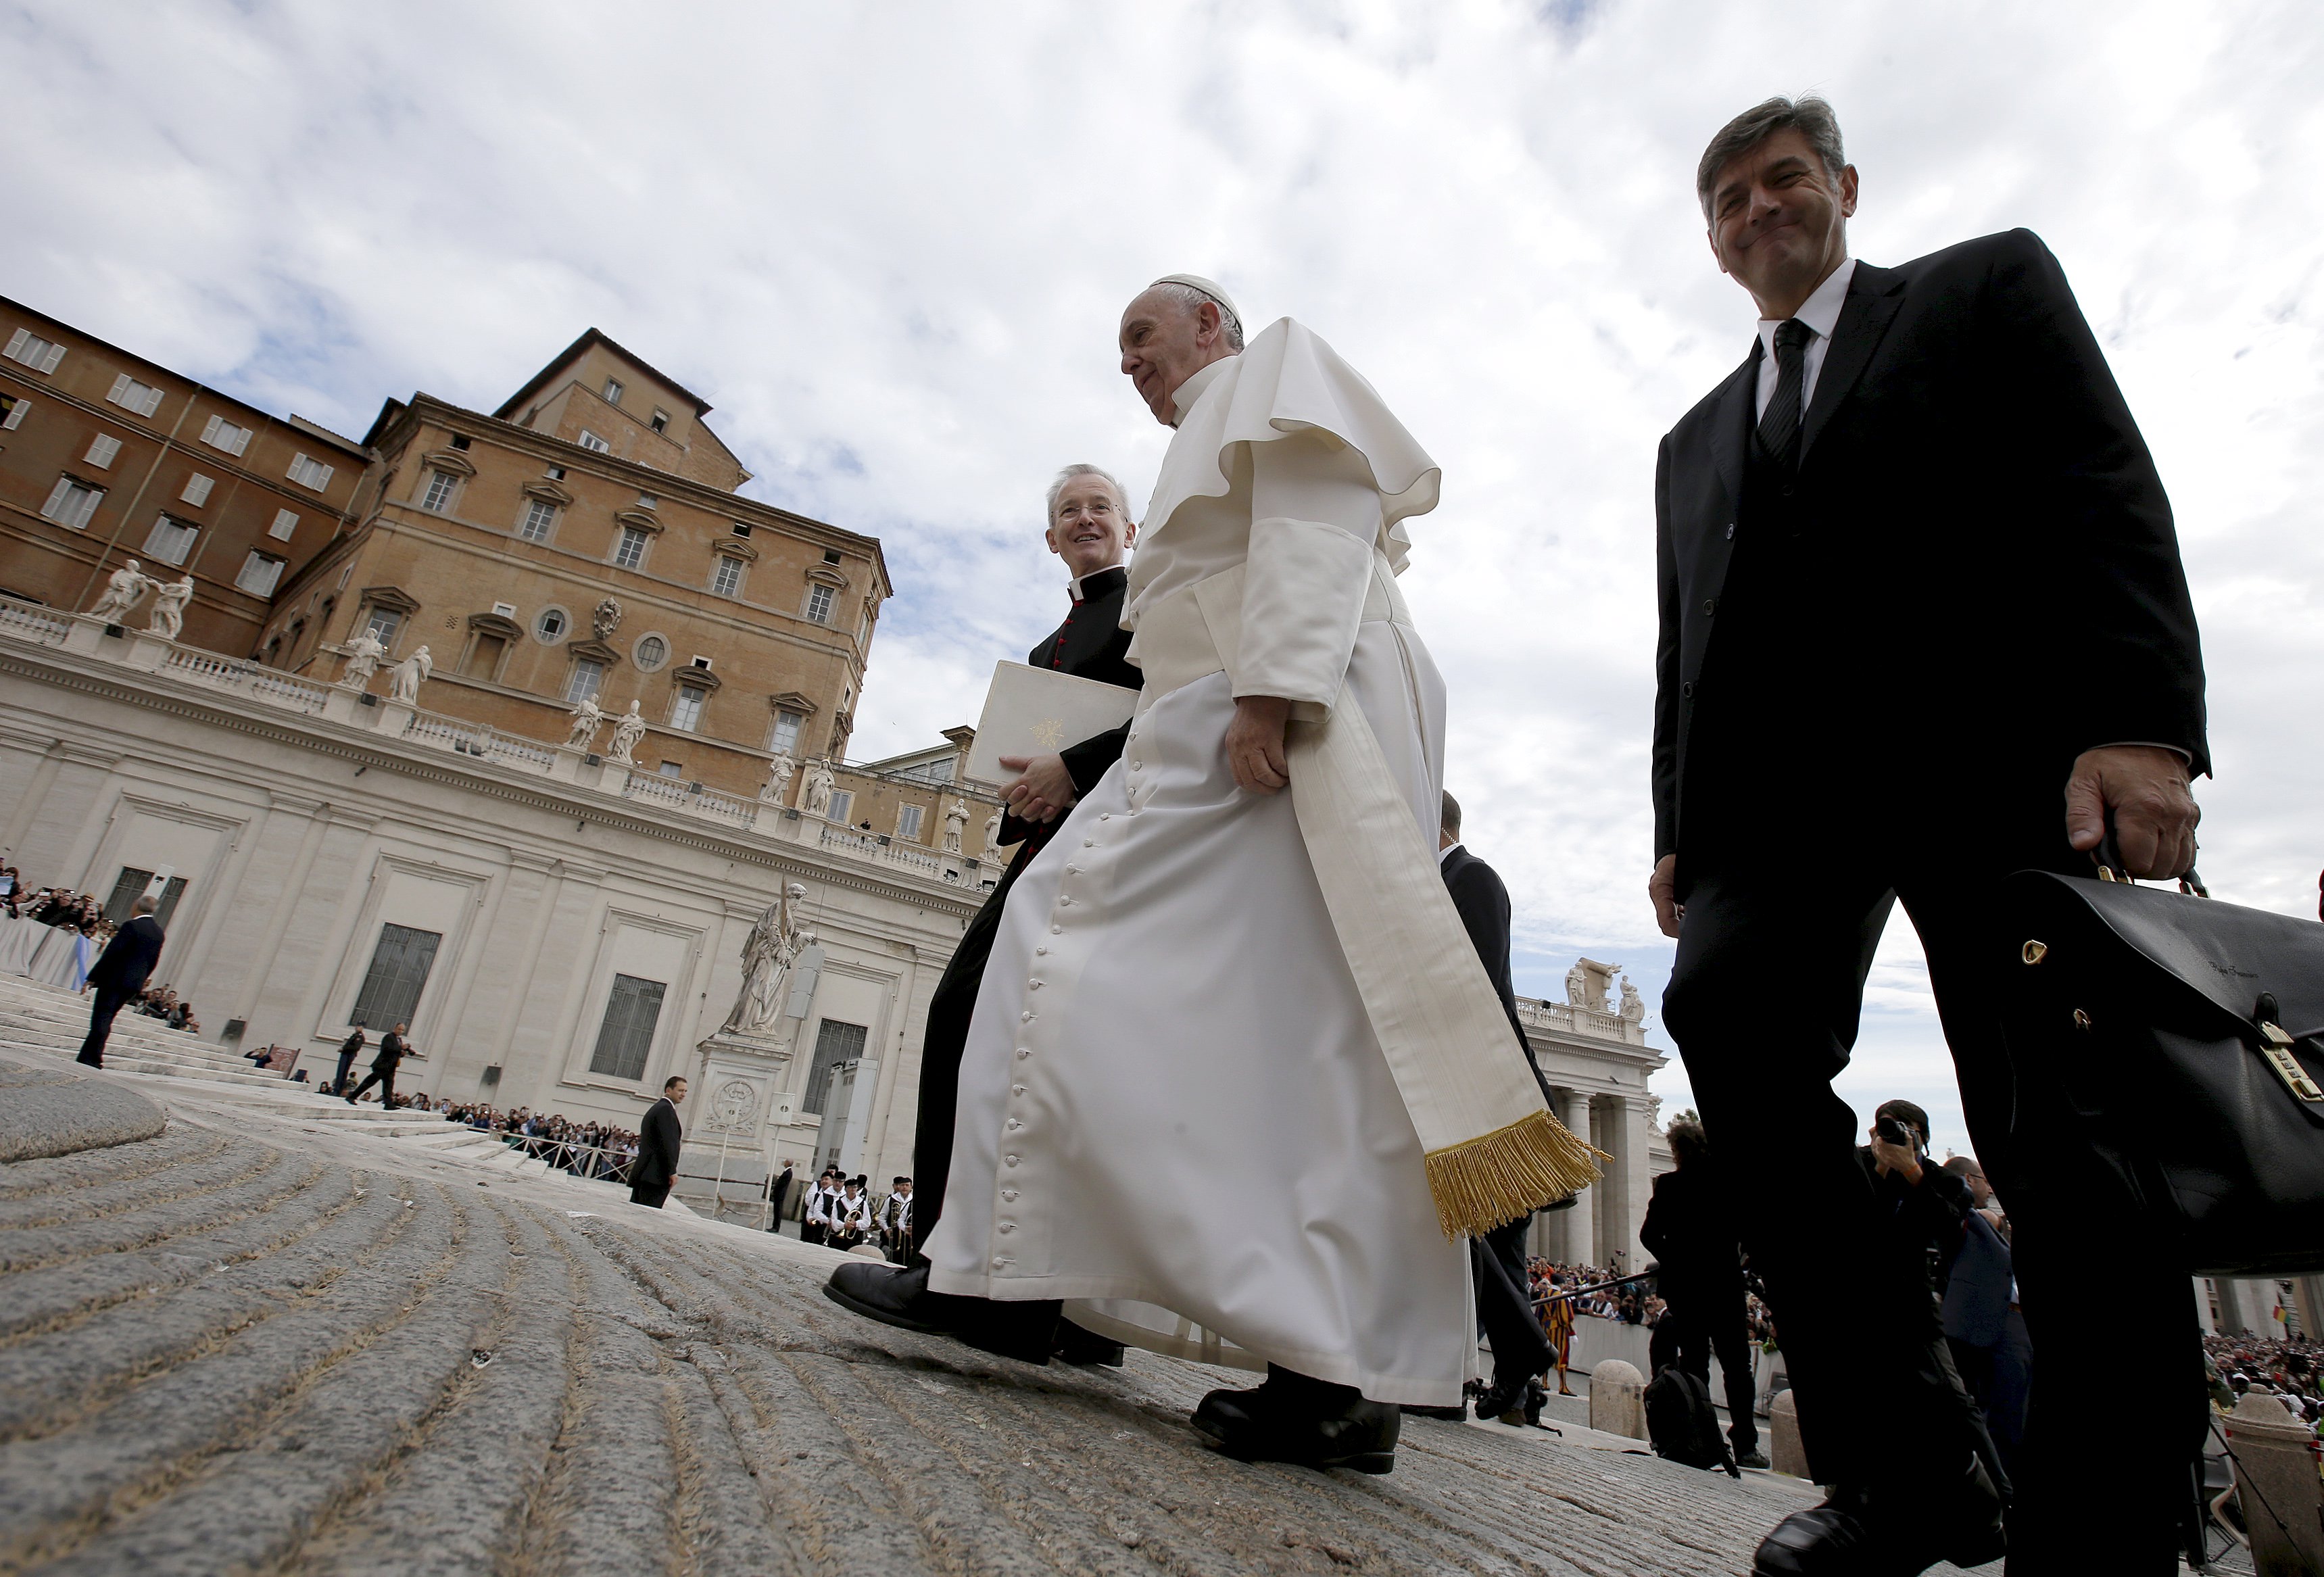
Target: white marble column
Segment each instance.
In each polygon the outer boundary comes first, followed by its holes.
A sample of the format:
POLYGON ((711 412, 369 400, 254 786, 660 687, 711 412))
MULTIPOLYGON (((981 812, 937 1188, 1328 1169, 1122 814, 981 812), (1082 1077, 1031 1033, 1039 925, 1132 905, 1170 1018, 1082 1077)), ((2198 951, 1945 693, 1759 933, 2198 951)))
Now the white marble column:
MULTIPOLYGON (((1595 1218, 1602 1193, 1601 1186, 1594 1185, 1580 1193, 1572 1210, 1561 1213, 1565 1222, 1564 1250, 1560 1258, 1566 1262, 1595 1263, 1595 1218)), ((1571 1131, 1586 1141, 1591 1138, 1591 1099, 1587 1092, 1569 1089, 1559 1092, 1562 1105, 1561 1119, 1571 1131)))

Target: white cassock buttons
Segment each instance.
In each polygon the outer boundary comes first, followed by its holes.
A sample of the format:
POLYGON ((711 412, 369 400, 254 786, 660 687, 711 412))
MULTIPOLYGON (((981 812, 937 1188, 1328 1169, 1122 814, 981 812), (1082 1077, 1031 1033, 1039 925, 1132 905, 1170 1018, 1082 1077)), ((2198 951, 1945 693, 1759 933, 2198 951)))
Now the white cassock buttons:
POLYGON ((1020 1120, 1010 1118, 1006 1121, 1006 1128, 1012 1131, 1021 1130, 1023 1124, 1020 1120))
POLYGON ((1026 1086, 1021 1084, 1012 1085, 1012 1093, 1021 1097, 1026 1092, 1026 1086))
POLYGON ((1028 981, 1028 989, 1033 991, 1040 990, 1043 982, 1040 979, 1032 979, 1028 981))
POLYGON ((1018 1047, 1016 1055, 1020 1059, 1028 1059, 1031 1055, 1029 1048, 1026 1047, 1018 1047))
POLYGON ((1004 1201, 1012 1202, 1019 1196, 1019 1191, 1012 1189, 1003 1189, 1002 1195, 1004 1201))
POLYGON ((1036 947, 1036 955, 1047 955, 1049 951, 1045 945, 1036 947))
POLYGON ((1111 821, 1111 813, 1102 813, 1099 818, 1102 823, 1111 821))
POLYGON ((1013 1232, 1015 1222, 1009 1221, 1003 1221, 998 1223, 997 1231, 1004 1234, 1013 1232))
POLYGON ((1085 848, 1092 848, 1095 846, 1095 840, 1093 838, 1084 838, 1083 845, 1085 848))
POLYGON ((1020 1015, 1020 1022, 1031 1022, 1038 1017, 1032 1010, 1026 1010, 1020 1015))
POLYGON ((1005 1164, 1012 1168, 1019 1165, 1019 1156, 1013 1154, 1004 1156, 1005 1164))
POLYGON ((1068 864, 1065 869, 1068 875, 1077 875, 1083 873, 1083 868, 1077 865, 1068 864))
POLYGON ((1063 928, 1061 925, 1053 924, 1051 927, 1051 934, 1055 935, 1062 933, 1063 928))

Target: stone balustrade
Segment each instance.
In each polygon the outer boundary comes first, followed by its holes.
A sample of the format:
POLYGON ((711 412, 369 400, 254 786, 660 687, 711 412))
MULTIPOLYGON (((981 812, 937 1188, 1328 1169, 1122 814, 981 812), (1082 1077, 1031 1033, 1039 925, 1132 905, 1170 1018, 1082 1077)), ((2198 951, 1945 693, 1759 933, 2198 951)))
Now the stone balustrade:
POLYGON ((44 648, 128 669, 154 678, 229 696, 263 708, 383 736, 407 746, 456 755, 475 769, 509 772, 616 795, 641 814, 709 822, 731 832, 814 846, 825 852, 909 873, 920 880, 973 889, 994 881, 1000 867, 859 833, 766 800, 743 797, 615 762, 572 746, 548 743, 348 687, 328 685, 89 616, 0 599, 0 650, 11 645, 44 648))

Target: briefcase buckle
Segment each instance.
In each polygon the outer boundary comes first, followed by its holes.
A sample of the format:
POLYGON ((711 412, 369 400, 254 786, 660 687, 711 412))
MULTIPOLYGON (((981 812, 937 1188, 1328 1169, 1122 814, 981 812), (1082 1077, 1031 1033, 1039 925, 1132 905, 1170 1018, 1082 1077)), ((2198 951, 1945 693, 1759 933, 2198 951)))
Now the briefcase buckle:
POLYGON ((2324 1087, 2320 1087, 2292 1055, 2293 1039, 2273 1021, 2262 1021, 2257 1026, 2262 1042, 2261 1052, 2297 1099, 2309 1103, 2324 1103, 2324 1087))

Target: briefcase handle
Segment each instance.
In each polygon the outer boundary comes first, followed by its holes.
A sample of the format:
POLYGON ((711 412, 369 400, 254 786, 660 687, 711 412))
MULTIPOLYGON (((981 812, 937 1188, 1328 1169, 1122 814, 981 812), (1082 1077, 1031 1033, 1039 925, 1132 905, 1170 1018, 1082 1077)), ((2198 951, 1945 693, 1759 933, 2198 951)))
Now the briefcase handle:
MULTIPOLYGON (((2122 856, 2116 841, 2113 813, 2110 807, 2107 813, 2101 842, 2090 854, 2099 881, 2135 885, 2122 856)), ((2207 898, 2210 896, 2196 868, 2191 864, 2177 880, 2179 890, 2183 894, 2207 898)))

